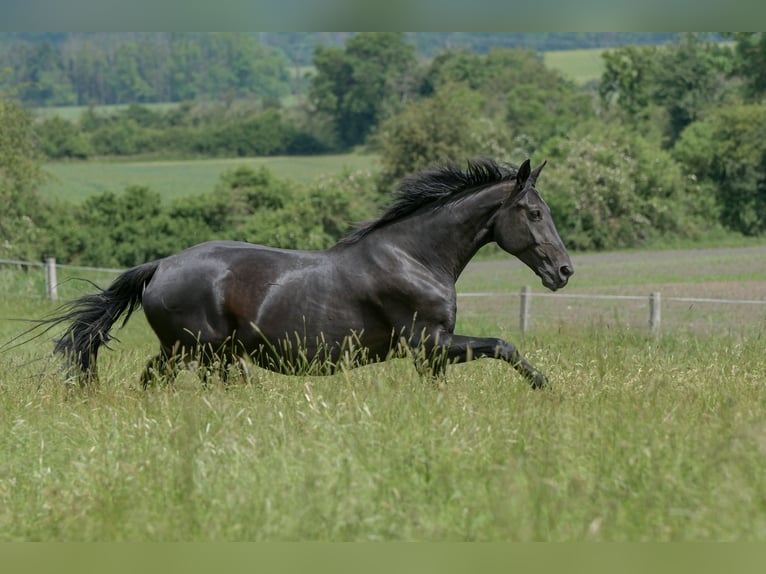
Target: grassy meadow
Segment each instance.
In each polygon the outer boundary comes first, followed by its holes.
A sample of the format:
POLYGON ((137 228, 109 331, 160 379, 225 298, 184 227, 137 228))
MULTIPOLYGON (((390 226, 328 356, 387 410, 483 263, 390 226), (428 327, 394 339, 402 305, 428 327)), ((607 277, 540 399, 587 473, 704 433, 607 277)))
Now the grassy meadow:
POLYGON ((604 69, 602 54, 605 50, 599 49, 586 49, 547 51, 542 53, 543 60, 546 67, 559 71, 568 79, 579 85, 584 85, 592 81, 596 81, 600 79, 604 69))
POLYGON ((347 153, 336 155, 259 157, 215 159, 179 160, 136 160, 48 162, 44 167, 50 176, 48 181, 41 186, 41 191, 44 195, 72 201, 81 201, 91 195, 107 191, 120 192, 132 185, 147 186, 161 194, 163 198, 169 200, 213 191, 223 171, 243 166, 255 169, 265 165, 276 177, 308 183, 322 175, 338 173, 344 170, 378 170, 377 155, 347 153))
MULTIPOLYGON (((145 391, 137 385, 139 374, 156 345, 141 312, 116 334, 121 341, 100 357, 101 386, 92 392, 67 389, 57 363, 48 359, 51 333, 0 356, 0 540, 123 541, 325 540, 330 541, 653 541, 766 540, 766 356, 763 352, 764 306, 749 308, 749 314, 718 330, 697 329, 693 322, 669 318, 660 338, 649 337, 644 315, 636 323, 609 310, 597 312, 578 299, 534 298, 533 331, 523 338, 518 335, 518 300, 510 297, 459 299, 459 332, 508 337, 552 379, 550 387, 535 392, 505 364, 490 360, 449 367, 445 386, 421 380, 407 359, 372 365, 327 377, 287 377, 253 369, 246 381, 203 388, 195 373, 187 370, 174 382, 145 391)), ((562 294, 588 294, 602 285, 616 293, 679 292, 742 295, 766 301, 766 265, 766 247, 573 256, 576 274, 562 294)), ((0 270, 0 341, 6 342, 26 326, 8 317, 40 317, 54 308, 43 298, 37 271, 0 270)), ((488 291, 514 293, 525 283, 542 292, 537 279, 514 258, 470 263, 459 283, 460 292, 488 291)), ((90 290, 61 271, 63 299, 90 290)), ((114 275, 91 277, 102 284, 114 275)))

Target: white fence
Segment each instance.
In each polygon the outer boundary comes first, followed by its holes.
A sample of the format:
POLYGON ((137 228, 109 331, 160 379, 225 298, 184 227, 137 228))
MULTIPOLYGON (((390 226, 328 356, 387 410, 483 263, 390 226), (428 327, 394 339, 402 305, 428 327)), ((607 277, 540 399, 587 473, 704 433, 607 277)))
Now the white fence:
MULTIPOLYGON (((509 298, 519 298, 519 329, 523 335, 530 330, 533 318, 532 303, 534 299, 555 299, 558 305, 566 301, 617 301, 638 303, 637 308, 634 312, 645 312, 645 324, 653 335, 660 334, 662 323, 663 304, 706 304, 721 309, 728 306, 736 306, 741 309, 752 308, 757 306, 765 310, 764 315, 758 315, 746 310, 734 315, 720 311, 718 317, 725 315, 732 318, 732 324, 748 320, 760 322, 766 318, 766 300, 727 299, 695 297, 662 296, 660 292, 653 292, 646 295, 628 295, 534 292, 527 285, 518 292, 458 292, 458 298, 466 301, 482 299, 499 301, 509 298)), ((42 268, 45 272, 45 297, 56 301, 59 297, 58 270, 99 272, 105 274, 120 274, 124 269, 103 268, 57 264, 54 258, 50 258, 43 262, 35 262, 0 259, 0 266, 42 268)))

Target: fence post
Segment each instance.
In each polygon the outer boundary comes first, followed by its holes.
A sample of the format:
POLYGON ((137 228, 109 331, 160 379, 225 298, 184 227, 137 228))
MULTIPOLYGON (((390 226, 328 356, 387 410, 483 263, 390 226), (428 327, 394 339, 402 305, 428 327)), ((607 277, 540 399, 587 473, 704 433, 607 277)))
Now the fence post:
POLYGON ((56 263, 55 258, 47 258, 45 266, 46 274, 46 291, 49 299, 55 301, 58 299, 57 288, 56 263))
POLYGON ((660 292, 654 292, 650 294, 649 306, 650 312, 649 322, 650 332, 653 336, 658 336, 660 332, 661 320, 661 297, 660 292))
POLYGON ((531 290, 529 286, 524 286, 521 291, 520 298, 520 326, 521 334, 525 335, 530 325, 531 290))

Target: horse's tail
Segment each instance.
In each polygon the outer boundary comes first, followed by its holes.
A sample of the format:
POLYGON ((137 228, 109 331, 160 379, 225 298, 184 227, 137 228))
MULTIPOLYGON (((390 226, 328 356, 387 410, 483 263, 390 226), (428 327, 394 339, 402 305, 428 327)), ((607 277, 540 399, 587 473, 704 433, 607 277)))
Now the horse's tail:
POLYGON ((108 288, 98 293, 86 295, 61 307, 62 314, 45 321, 50 324, 70 323, 62 336, 55 343, 54 352, 63 354, 70 366, 76 372, 83 383, 94 383, 98 380, 96 367, 98 351, 101 346, 107 344, 111 339, 109 332, 113 325, 123 313, 128 312, 122 324, 124 326, 135 309, 140 307, 144 288, 154 275, 159 265, 159 260, 132 268, 118 276, 108 288))

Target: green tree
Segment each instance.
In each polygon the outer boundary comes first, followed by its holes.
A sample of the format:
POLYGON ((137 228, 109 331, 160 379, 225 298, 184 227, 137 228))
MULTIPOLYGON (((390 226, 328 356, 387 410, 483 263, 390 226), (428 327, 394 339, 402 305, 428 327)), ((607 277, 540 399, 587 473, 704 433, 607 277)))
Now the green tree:
POLYGON ((632 46, 627 46, 605 51, 601 54, 604 61, 604 68, 598 90, 602 103, 607 108, 615 106, 625 114, 628 119, 635 122, 646 119, 652 95, 657 48, 653 46, 646 47, 632 46))
POLYGON ((344 48, 318 46, 313 60, 317 71, 312 83, 310 98, 318 111, 327 114, 331 117, 340 142, 344 146, 351 146, 363 143, 368 134, 384 119, 396 112, 415 90, 414 76, 416 71, 415 47, 404 42, 402 33, 362 33, 350 39, 344 48))
POLYGON ((731 90, 727 77, 731 72, 733 61, 731 50, 709 40, 706 34, 687 33, 683 35, 678 43, 661 46, 628 46, 603 52, 605 67, 599 87, 599 93, 605 109, 613 108, 619 110, 621 115, 644 133, 656 130, 664 134, 666 147, 671 147, 683 129, 692 122, 704 116, 712 107, 720 104, 731 90))
POLYGON ((689 33, 684 35, 678 44, 665 47, 657 52, 657 60, 654 72, 654 86, 652 90, 652 99, 665 110, 667 117, 667 126, 665 132, 669 147, 673 144, 686 126, 705 115, 710 107, 720 103, 728 88, 726 78, 731 72, 733 64, 731 49, 704 40, 702 35, 689 33))
POLYGON ((436 92, 440 87, 446 84, 464 84, 474 90, 479 90, 484 86, 491 75, 490 66, 484 65, 486 58, 466 49, 442 50, 436 54, 425 72, 420 85, 420 93, 428 97, 436 92))
POLYGON ((721 214, 721 222, 728 228, 747 235, 757 235, 766 232, 766 106, 756 104, 724 106, 703 120, 691 124, 682 134, 673 151, 675 156, 704 184, 714 192, 721 214))
POLYGON ((484 102, 480 113, 492 121, 506 124, 515 137, 522 141, 527 153, 531 153, 551 137, 565 134, 576 124, 594 115, 590 96, 565 79, 556 71, 546 68, 539 55, 529 50, 513 49, 491 49, 487 55, 474 54, 463 50, 446 51, 435 58, 426 72, 421 87, 422 94, 430 96, 442 86, 453 84, 463 85, 481 94, 484 102))
POLYGON ((737 60, 735 72, 745 83, 747 97, 752 100, 761 100, 766 93, 766 35, 762 32, 738 32, 726 35, 735 40, 737 60))
POLYGON ((558 229, 567 245, 572 248, 597 250, 639 246, 647 240, 660 237, 696 237, 717 226, 717 211, 709 189, 698 184, 671 155, 656 143, 643 137, 627 126, 609 125, 594 122, 579 127, 571 137, 560 139, 546 147, 544 153, 552 167, 546 171, 545 187, 541 189, 550 207, 558 229))
POLYGON ((85 159, 94 152, 87 138, 77 125, 58 116, 53 116, 37 124, 35 130, 40 143, 40 148, 47 158, 52 159, 72 158, 85 159))
POLYGON ((40 234, 40 222, 44 216, 45 206, 37 188, 45 180, 45 174, 42 168, 42 157, 36 146, 32 118, 18 103, 0 93, 0 175, 0 252, 5 257, 25 259, 37 259, 39 255, 37 248, 40 234))
POLYGON ((381 178, 381 188, 385 190, 402 177, 442 160, 451 160, 459 162, 481 155, 504 158, 508 157, 511 144, 511 134, 504 129, 503 125, 492 121, 482 115, 484 98, 478 93, 464 86, 454 86, 444 85, 432 97, 410 102, 401 113, 382 123, 376 141, 380 149, 382 167, 381 178))
POLYGON ((65 70, 64 64, 60 54, 53 45, 47 42, 39 44, 23 44, 19 46, 14 58, 14 72, 13 83, 19 89, 18 97, 26 103, 37 106, 46 105, 69 105, 75 102, 75 94, 65 70))
POLYGON ((110 83, 115 94, 115 103, 147 102, 154 99, 155 95, 150 85, 142 75, 139 65, 137 45, 130 43, 121 46, 116 50, 109 69, 110 83))

